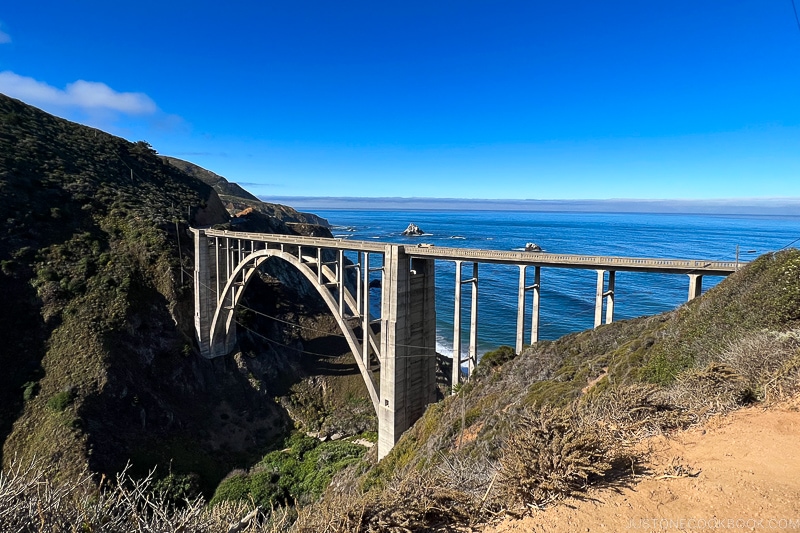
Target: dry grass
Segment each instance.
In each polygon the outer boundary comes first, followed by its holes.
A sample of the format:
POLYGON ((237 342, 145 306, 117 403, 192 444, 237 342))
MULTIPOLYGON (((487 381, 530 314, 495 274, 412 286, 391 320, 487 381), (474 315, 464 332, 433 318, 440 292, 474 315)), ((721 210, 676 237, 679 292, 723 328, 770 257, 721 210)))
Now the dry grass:
POLYGON ((184 506, 175 507, 153 492, 152 476, 136 481, 123 472, 113 480, 103 480, 98 488, 88 473, 64 482, 53 482, 53 473, 45 470, 39 461, 26 464, 14 461, 10 468, 0 473, 0 531, 20 533, 36 532, 61 533, 83 532, 104 533, 138 532, 142 533, 209 532, 256 532, 275 533, 286 530, 289 524, 288 512, 273 513, 268 517, 257 508, 243 503, 226 503, 209 508, 202 498, 186 501, 184 506))
POLYGON ((421 531, 432 532, 458 532, 473 531, 473 526, 480 516, 481 498, 453 485, 453 479, 445 476, 440 470, 432 469, 424 471, 412 470, 405 475, 394 479, 385 488, 357 494, 329 494, 326 499, 311 507, 301 511, 292 531, 302 533, 375 533, 379 532, 402 533, 421 531))
POLYGON ((519 420, 505 447, 498 485, 502 498, 511 507, 540 506, 583 490, 589 485, 591 478, 601 478, 612 471, 615 453, 612 439, 596 425, 578 417, 573 410, 544 407, 534 413, 525 413, 519 420))
POLYGON ((668 402, 705 413, 723 413, 753 402, 774 402, 787 398, 800 390, 800 330, 795 329, 784 332, 763 330, 743 337, 720 349, 717 353, 698 362, 705 365, 692 368, 679 375, 674 383, 664 391, 664 397, 668 402))

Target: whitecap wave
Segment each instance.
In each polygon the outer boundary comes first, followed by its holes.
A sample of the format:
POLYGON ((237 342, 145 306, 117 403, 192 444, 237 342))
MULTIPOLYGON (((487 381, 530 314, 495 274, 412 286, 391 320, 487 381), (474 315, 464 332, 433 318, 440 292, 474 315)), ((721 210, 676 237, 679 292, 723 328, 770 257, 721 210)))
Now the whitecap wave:
POLYGON ((437 340, 436 347, 436 352, 446 357, 451 358, 453 357, 453 353, 452 346, 445 345, 437 340))

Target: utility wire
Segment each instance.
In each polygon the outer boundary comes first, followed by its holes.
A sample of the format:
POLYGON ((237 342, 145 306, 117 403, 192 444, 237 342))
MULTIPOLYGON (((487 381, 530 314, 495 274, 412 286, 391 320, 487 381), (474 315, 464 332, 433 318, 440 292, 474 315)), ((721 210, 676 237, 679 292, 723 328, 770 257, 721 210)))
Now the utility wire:
POLYGON ((792 5, 796 21, 798 28, 799 31, 800 29, 800 17, 798 17, 798 14, 795 2, 795 0, 791 0, 792 5))
MULTIPOLYGON (((279 318, 254 309, 239 302, 238 306, 265 318, 285 324, 292 327, 308 331, 347 339, 344 334, 302 325, 279 318)), ((258 333, 239 322, 235 322, 249 332, 271 343, 297 352, 311 355, 328 357, 329 354, 317 353, 299 349, 266 337, 258 333)), ((398 344, 398 347, 426 350, 430 347, 416 345, 398 344)), ((576 317, 587 316, 594 313, 595 309, 588 309, 571 316, 576 317)), ((775 251, 781 251, 800 241, 799 237, 775 251)), ((538 326, 554 326, 560 324, 557 322, 540 322, 538 326)), ((181 266, 181 270, 193 278, 194 273, 189 271, 181 266)), ((213 292, 211 287, 203 282, 202 287, 213 292)), ((400 356, 403 357, 420 357, 420 355, 400 356)), ((696 271, 688 271, 691 273, 696 271)))
MULTIPOLYGON (((791 246, 799 241, 800 241, 800 237, 799 237, 788 244, 777 250, 777 251, 781 251, 791 246)), ((799 29, 800 27, 800 20, 798 23, 799 29)))
MULTIPOLYGON (((317 333, 338 337, 345 339, 347 338, 344 334, 297 324, 262 312, 245 305, 241 302, 236 306, 250 311, 265 318, 280 322, 293 327, 317 333)), ((428 350, 430 347, 416 345, 400 344, 395 345, 400 347, 424 350, 428 350)), ((296 351, 303 351, 275 341, 269 338, 269 341, 296 351)), ((314 355, 330 356, 328 354, 319 354, 311 352, 302 352, 314 355)), ((213 290, 206 284, 202 282, 201 286, 208 290, 213 290)), ((243 325, 241 326, 261 337, 264 336, 253 332, 253 330, 243 325)), ((404 357, 419 357, 412 355, 404 357)), ((239 321, 236 323, 242 325, 239 321)), ((181 269, 187 272, 185 269, 181 269)))
MULTIPOLYGON (((264 336, 264 335, 257 332, 238 321, 234 321, 240 326, 254 335, 273 344, 296 352, 323 357, 331 357, 331 354, 325 354, 316 352, 312 352, 307 350, 296 348, 264 336)), ((396 359, 403 358, 437 357, 437 354, 422 353, 424 354, 400 355, 395 356, 396 359)), ((403 346, 412 347, 414 346, 400 345, 396 346, 403 346)), ((354 356, 358 356, 355 353, 354 356)))

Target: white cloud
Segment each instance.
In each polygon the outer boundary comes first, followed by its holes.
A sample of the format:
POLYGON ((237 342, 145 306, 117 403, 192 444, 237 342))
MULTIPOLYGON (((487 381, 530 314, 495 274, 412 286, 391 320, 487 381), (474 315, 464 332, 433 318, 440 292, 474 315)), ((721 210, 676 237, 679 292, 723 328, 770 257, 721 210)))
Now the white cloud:
POLYGON ((11 39, 10 35, 0 30, 0 44, 10 43, 11 39))
POLYGON ((63 90, 29 77, 22 76, 10 71, 2 71, 0 75, 0 92, 31 104, 45 107, 54 106, 65 108, 77 108, 86 112, 99 111, 112 111, 132 115, 148 115, 156 113, 158 109, 154 101, 143 93, 121 92, 115 91, 104 83, 79 80, 66 86, 63 90))

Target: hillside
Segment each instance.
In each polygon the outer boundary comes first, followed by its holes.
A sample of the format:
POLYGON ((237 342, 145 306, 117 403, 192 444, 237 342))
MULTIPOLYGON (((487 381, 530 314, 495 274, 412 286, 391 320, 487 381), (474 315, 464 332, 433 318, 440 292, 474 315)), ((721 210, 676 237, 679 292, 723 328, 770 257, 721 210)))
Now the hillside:
MULTIPOLYGON (((231 183, 223 177, 192 163, 174 157, 162 156, 169 163, 187 174, 196 178, 213 187, 229 211, 234 214, 248 210, 263 218, 276 220, 283 224, 308 226, 313 225, 329 227, 328 222, 323 218, 313 214, 298 212, 292 207, 262 201, 235 183, 231 183)), ((264 229, 255 231, 268 231, 274 228, 268 227, 264 229)))
POLYGON ((614 323, 526 348, 518 357, 506 348, 484 355, 472 380, 442 402, 431 406, 384 460, 343 475, 319 505, 301 517, 297 528, 318 528, 323 523, 337 524, 332 531, 459 531, 504 516, 520 517, 571 496, 580 499, 588 487, 625 487, 636 476, 647 475, 650 456, 644 439, 685 429, 718 414, 753 405, 768 406, 795 395, 800 388, 800 251, 793 249, 763 256, 700 297, 669 313, 614 323))
MULTIPOLYGON (((272 446, 279 445, 293 423, 277 399, 306 374, 305 362, 296 355, 309 335, 280 327, 260 315, 245 317, 261 336, 242 335, 242 352, 210 362, 197 356, 193 330, 192 245, 187 227, 221 224, 254 231, 266 228, 273 232, 330 236, 328 230, 293 209, 262 203, 228 184, 227 204, 249 203, 274 214, 245 213, 233 219, 214 189, 224 178, 209 185, 161 159, 146 142, 132 143, 97 130, 60 119, 0 94, 0 216, 3 238, 0 242, 0 291, 6 302, 0 309, 0 457, 2 464, 36 457, 52 465, 65 480, 86 467, 92 472, 114 474, 130 460, 137 476, 160 464, 156 478, 168 480, 187 494, 212 493, 220 479, 235 467, 257 460, 272 446)), ((278 316, 285 312, 313 328, 319 337, 334 325, 317 320, 321 305, 298 278, 276 264, 253 284, 251 308, 278 316)))

